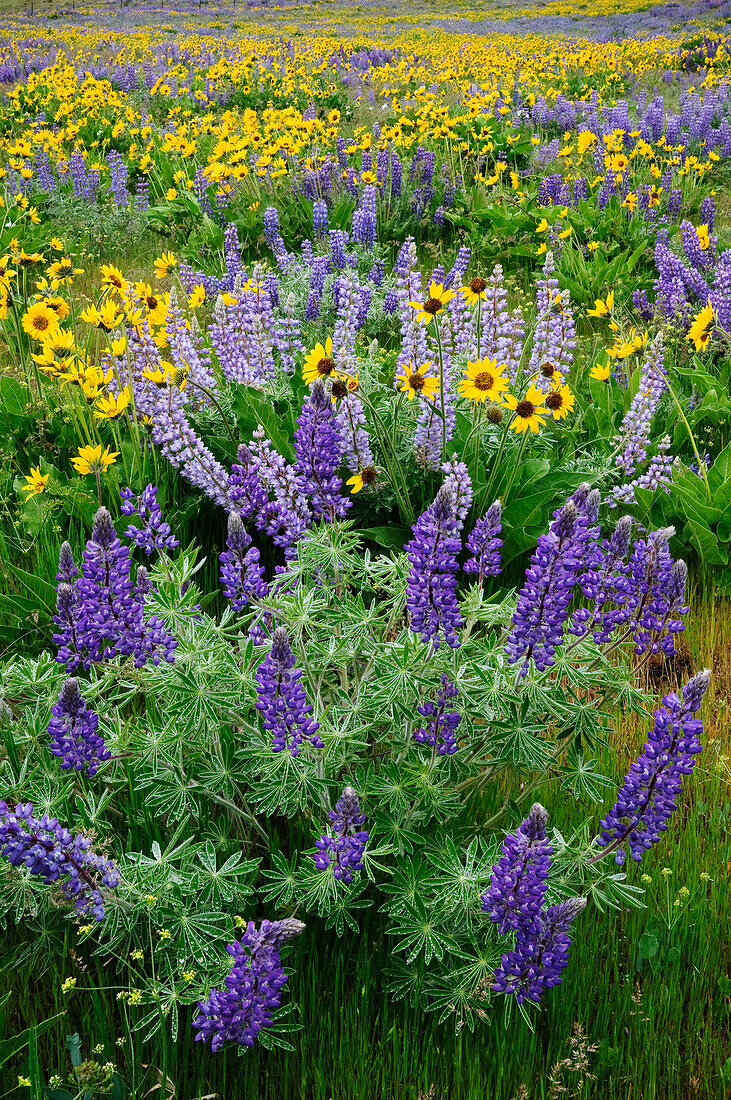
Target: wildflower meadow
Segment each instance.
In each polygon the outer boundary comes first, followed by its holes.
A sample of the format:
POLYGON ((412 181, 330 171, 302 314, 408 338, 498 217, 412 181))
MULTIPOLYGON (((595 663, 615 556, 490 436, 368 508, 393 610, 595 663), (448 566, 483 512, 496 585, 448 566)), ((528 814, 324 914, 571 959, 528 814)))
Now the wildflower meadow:
POLYGON ((5 0, 0 22, 0 1096, 34 1100, 719 1100, 731 1091, 731 567, 731 0, 551 0, 547 3, 385 0, 268 3, 264 0, 5 0))

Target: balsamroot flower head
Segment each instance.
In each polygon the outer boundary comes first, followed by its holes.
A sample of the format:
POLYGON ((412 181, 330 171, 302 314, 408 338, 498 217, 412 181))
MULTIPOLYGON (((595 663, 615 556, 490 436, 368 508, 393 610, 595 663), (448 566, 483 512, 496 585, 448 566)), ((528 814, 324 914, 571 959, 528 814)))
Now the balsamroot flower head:
POLYGON ((478 583, 482 584, 486 577, 499 575, 501 568, 502 533, 501 514, 501 504, 499 500, 492 504, 485 515, 478 521, 467 539, 466 545, 472 556, 465 563, 462 570, 469 574, 477 574, 478 583))
POLYGON ((220 554, 220 580, 226 598, 231 601, 234 611, 242 611, 251 597, 261 597, 267 593, 267 585, 264 579, 259 550, 251 545, 251 538, 245 530, 241 516, 237 511, 229 514, 226 550, 220 554))
POLYGON ((110 759, 111 753, 106 748, 103 738, 97 733, 98 715, 88 708, 79 690, 78 681, 74 678, 69 678, 62 687, 58 702, 51 709, 52 717, 47 727, 52 739, 50 750, 53 755, 61 758, 61 768, 84 772, 90 778, 95 775, 101 762, 110 759))
POLYGON ((330 811, 328 816, 336 831, 335 835, 323 835, 315 844, 318 853, 313 857, 316 868, 325 870, 332 865, 334 878, 348 885, 352 882, 353 872, 363 869, 362 858, 369 836, 367 831, 357 830, 356 826, 363 824, 365 820, 365 814, 361 812, 357 795, 352 787, 346 786, 343 791, 334 811, 330 811))
POLYGON ((542 909, 553 848, 546 836, 548 813, 541 804, 535 802, 528 816, 513 834, 508 834, 503 842, 501 859, 493 868, 489 888, 482 896, 482 907, 501 933, 516 929, 522 924, 530 923, 542 909))
POLYGON ((519 594, 517 608, 512 620, 513 629, 506 645, 506 650, 510 664, 521 661, 520 675, 526 675, 531 657, 537 669, 542 671, 554 665, 556 648, 563 642, 564 627, 577 578, 585 565, 587 546, 599 534, 595 527, 600 499, 600 493, 585 484, 556 512, 548 532, 540 537, 527 571, 525 583, 519 594))
POLYGON ((5 801, 0 801, 0 854, 16 867, 26 866, 32 874, 39 875, 46 884, 59 883, 63 896, 74 903, 77 913, 82 916, 89 914, 99 921, 103 920, 105 914, 101 886, 112 889, 119 884, 119 873, 115 863, 92 851, 90 840, 81 834, 74 835, 54 818, 44 815, 40 818, 34 817, 32 803, 18 803, 12 811, 5 801))
POLYGON ((279 626, 274 632, 270 651, 259 666, 255 675, 257 695, 256 707, 261 713, 263 727, 274 735, 272 746, 274 752, 289 750, 292 756, 297 756, 303 740, 307 739, 315 747, 325 747, 317 732, 320 724, 311 719, 312 706, 308 703, 304 689, 300 681, 304 671, 294 667, 295 659, 286 630, 279 626))
POLYGON ((170 525, 163 520, 161 508, 157 500, 157 488, 150 483, 138 498, 128 486, 120 491, 122 514, 129 516, 139 516, 142 522, 141 528, 130 525, 126 530, 125 535, 149 556, 154 550, 175 549, 179 544, 178 540, 172 535, 170 525))
POLYGON ((282 966, 279 952, 283 943, 301 933, 306 925, 293 918, 275 922, 262 921, 259 930, 251 920, 241 939, 227 945, 226 949, 233 961, 223 989, 212 989, 207 1000, 198 1002, 199 1015, 192 1020, 192 1027, 196 1030, 195 1041, 210 1042, 212 1051, 218 1051, 227 1040, 250 1048, 262 1028, 271 1026, 274 1012, 281 1004, 282 990, 288 980, 282 966))
POLYGON ((458 632, 463 624, 456 593, 458 566, 456 558, 461 548, 454 490, 448 483, 439 490, 434 501, 419 518, 412 528, 413 537, 405 548, 409 562, 406 603, 411 619, 411 631, 421 634, 423 642, 431 640, 438 649, 441 635, 448 645, 455 649, 459 644, 458 632))
POLYGON ((353 502, 341 495, 342 481, 337 472, 343 461, 345 450, 332 402, 325 390, 322 380, 318 378, 313 383, 298 419, 295 434, 295 448, 297 456, 296 470, 299 491, 310 499, 314 517, 332 522, 336 518, 345 516, 353 502))
POLYGON ((567 966, 570 943, 568 931, 573 920, 587 906, 586 897, 572 897, 554 905, 531 921, 520 926, 517 931, 515 949, 503 955, 501 966, 495 970, 492 991, 515 994, 518 1005, 527 1000, 539 1002, 544 992, 562 981, 561 972, 567 966))
POLYGON ((448 678, 446 674, 442 674, 441 685, 435 701, 428 700, 416 708, 419 714, 430 719, 427 728, 419 728, 414 733, 414 738, 418 743, 430 746, 440 755, 453 755, 458 749, 456 731, 461 719, 460 713, 449 708, 449 701, 458 697, 459 693, 457 688, 448 678))
POLYGON ((631 766, 614 805, 601 823, 603 832, 597 842, 601 847, 616 846, 616 861, 621 865, 625 859, 625 846, 635 861, 639 861, 644 853, 660 840, 660 834, 667 830, 667 822, 677 807, 676 799, 682 788, 683 776, 692 774, 695 757, 703 750, 700 738, 703 728, 702 721, 694 716, 699 710, 710 681, 710 672, 706 670, 695 675, 683 688, 681 694, 669 693, 662 700, 662 708, 654 711, 654 723, 640 757, 631 766))

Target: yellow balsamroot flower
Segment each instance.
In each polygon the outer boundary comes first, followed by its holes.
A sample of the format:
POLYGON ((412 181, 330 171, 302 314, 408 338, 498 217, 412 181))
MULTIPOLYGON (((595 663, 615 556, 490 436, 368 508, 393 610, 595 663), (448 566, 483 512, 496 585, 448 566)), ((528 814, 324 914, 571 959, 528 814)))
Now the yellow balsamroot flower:
POLYGON ((634 213, 638 203, 638 196, 633 192, 629 192, 625 197, 621 204, 624 208, 628 209, 630 213, 634 213))
POLYGON ((464 297, 466 301, 469 305, 473 305, 478 301, 487 299, 487 281, 481 277, 477 276, 471 280, 469 284, 460 288, 460 292, 464 297))
POLYGON ((112 419, 118 417, 126 410, 130 403, 131 395, 129 387, 125 386, 117 395, 109 394, 99 399, 94 409, 94 418, 99 420, 112 419))
POLYGON ((590 316, 597 317, 604 316, 611 312, 614 304, 614 291, 610 291, 607 295, 606 300, 596 299, 594 309, 587 310, 587 315, 590 316))
POLYGON ((696 232, 701 250, 708 250, 711 246, 709 228, 707 224, 703 224, 696 228, 696 232))
POLYGON ((115 357, 119 357, 123 355, 127 346, 127 340, 125 335, 111 341, 111 349, 112 353, 115 357))
POLYGON ((135 284, 135 293, 149 312, 147 318, 151 326, 159 326, 164 325, 166 319, 169 299, 169 294, 156 294, 150 285, 139 282, 135 284))
POLYGON ((704 350, 707 346, 714 328, 715 320, 714 311, 710 298, 708 302, 695 317, 687 335, 687 339, 693 341, 696 351, 704 350))
POLYGON ((39 466, 32 467, 29 475, 24 475, 27 484, 21 490, 27 494, 26 499, 29 500, 34 496, 45 492, 50 476, 50 474, 41 474, 39 466))
POLYGON ((47 275, 52 279, 58 279, 62 280, 73 273, 73 262, 70 257, 64 257, 60 260, 56 261, 49 266, 47 270, 47 275))
POLYGON ((524 397, 520 399, 511 394, 506 394, 504 398, 505 405, 515 413, 510 425, 511 429, 519 433, 529 430, 533 433, 538 433, 544 422, 544 418, 548 415, 548 410, 545 406, 546 395, 539 390, 532 384, 524 397))
POLYGON ((435 396, 439 389, 439 378, 427 374, 433 365, 429 362, 425 363, 419 368, 415 368, 413 362, 404 371, 396 376, 396 381, 400 383, 399 390, 407 393, 408 399, 412 400, 418 395, 430 400, 435 396))
POLYGON ((189 308, 193 309, 199 307, 204 303, 206 295, 204 285, 200 284, 195 287, 189 296, 188 303, 189 308))
POLYGON ((158 279, 162 279, 166 277, 177 262, 176 258, 172 252, 168 252, 163 254, 160 258, 154 261, 154 266, 155 274, 158 279))
POLYGON ((608 381, 612 373, 612 367, 610 363, 605 364, 597 363, 591 370, 589 373, 590 377, 599 381, 608 381))
POLYGON ((586 247, 588 251, 592 253, 597 251, 599 247, 598 242, 594 241, 589 241, 586 247))
POLYGON ((611 359, 625 359, 642 348, 646 344, 648 337, 647 331, 642 335, 635 333, 635 329, 631 328, 628 340, 617 340, 612 348, 607 349, 607 353, 611 359))
POLYGON ((544 217, 538 224, 535 231, 537 233, 542 233, 547 231, 550 225, 544 217))
POLYGON ((175 188, 171 187, 167 189, 165 197, 167 201, 174 201, 177 197, 178 192, 175 188))
POLYGON ((327 337, 325 344, 318 343, 306 356, 303 365, 303 378, 306 384, 310 385, 318 378, 329 377, 335 370, 336 364, 332 356, 333 342, 331 337, 327 337))
POLYGON ((68 302, 63 298, 59 296, 49 297, 44 299, 46 305, 56 313, 61 322, 68 317, 70 313, 70 307, 68 302))
POLYGON ((79 449, 78 455, 71 459, 71 464, 77 472, 83 475, 93 473, 97 475, 104 472, 115 462, 120 452, 110 452, 108 448, 102 449, 102 444, 94 446, 88 445, 79 449))
POLYGON ((59 326, 59 316, 44 302, 33 303, 24 315, 22 321, 23 330, 34 339, 43 340, 59 326))
POLYGON ((127 290, 127 282, 120 270, 113 265, 101 265, 102 285, 108 287, 113 291, 125 294, 127 290))
POLYGON ((81 320, 97 328, 102 328, 109 332, 118 326, 123 319, 124 315, 119 309, 116 303, 111 299, 107 299, 99 309, 95 306, 90 306, 81 313, 81 320))
POLYGON ((626 170, 629 164, 629 160, 625 154, 622 153, 611 156, 605 157, 605 166, 611 171, 620 175, 626 170))
POLYGON ((546 398, 546 406, 555 420, 560 420, 566 418, 573 409, 575 403, 575 399, 574 395, 568 386, 564 384, 554 386, 546 398))
POLYGON ((442 312, 448 302, 456 296, 456 292, 450 289, 445 289, 443 285, 432 282, 430 285, 427 299, 422 303, 418 302, 410 302, 411 307, 417 310, 417 315, 416 319, 428 325, 435 316, 442 312))
POLYGON ((377 471, 374 466, 370 465, 365 467, 352 477, 347 480, 346 484, 353 487, 351 489, 351 494, 355 494, 361 491, 364 487, 373 485, 377 479, 377 471))
POLYGON ((492 403, 500 403, 502 393, 508 390, 509 386, 508 381, 503 375, 504 367, 497 367, 497 361, 487 358, 483 358, 477 361, 469 361, 464 372, 465 377, 458 385, 458 390, 466 399, 480 403, 488 399, 492 403))
POLYGON ((64 247, 63 242, 57 237, 52 237, 49 243, 50 248, 58 252, 64 252, 64 247))

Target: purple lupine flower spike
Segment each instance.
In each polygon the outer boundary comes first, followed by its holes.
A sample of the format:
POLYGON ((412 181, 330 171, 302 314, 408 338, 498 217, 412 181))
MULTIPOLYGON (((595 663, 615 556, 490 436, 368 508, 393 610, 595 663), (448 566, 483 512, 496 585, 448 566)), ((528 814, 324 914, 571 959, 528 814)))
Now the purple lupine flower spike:
POLYGON ((406 602, 410 615, 411 631, 421 634, 423 642, 431 640, 437 649, 440 643, 440 635, 452 649, 459 645, 458 632, 463 624, 456 594, 457 555, 461 549, 455 505, 454 489, 445 484, 439 491, 434 501, 412 527, 413 537, 405 548, 409 562, 406 602))
POLYGON ((530 923, 519 928, 517 932, 515 949, 503 955, 501 966, 496 969, 492 987, 493 991, 514 994, 519 1005, 528 1000, 538 1003, 546 990, 562 982, 561 972, 567 966, 570 942, 568 931, 574 919, 587 906, 586 898, 574 897, 565 900, 543 912, 530 923))
MULTIPOLYGON (((53 620, 59 632, 52 636, 59 647, 58 659, 72 672, 81 665, 88 669, 92 663, 110 659, 117 655, 133 656, 136 667, 142 667, 149 658, 157 665, 163 659, 172 662, 177 642, 166 630, 163 622, 155 615, 144 621, 144 595, 136 591, 130 575, 131 561, 128 547, 124 546, 117 536, 110 514, 105 507, 96 512, 92 533, 84 551, 81 575, 71 584, 60 582, 57 591, 57 612, 53 620)), ((64 569, 68 569, 68 553, 64 552, 64 569)))
POLYGON ((526 675, 531 657, 537 669, 542 671, 555 665, 555 650, 561 645, 569 606, 579 573, 584 568, 587 546, 597 533, 594 528, 600 499, 598 491, 590 491, 588 484, 583 484, 555 515, 547 534, 540 536, 529 567, 524 585, 519 594, 517 608, 512 620, 513 628, 505 649, 511 664, 521 661, 520 675, 526 675))
POLYGON ((443 484, 449 486, 454 495, 455 505, 455 512, 459 522, 460 530, 472 505, 473 493, 471 479, 466 464, 453 457, 441 466, 442 471, 446 476, 443 484))
POLYGON ((57 582, 72 585, 78 574, 78 569, 74 561, 72 549, 69 543, 65 541, 60 548, 59 559, 59 568, 56 577, 57 582))
POLYGON ((61 759, 61 767, 66 770, 71 769, 84 773, 91 778, 96 774, 100 763, 111 758, 111 753, 106 748, 104 740, 97 732, 99 719, 97 714, 88 708, 79 690, 78 680, 70 677, 62 686, 58 702, 51 709, 52 716, 47 728, 52 738, 50 752, 61 759))
POLYGON ((272 1025, 274 1012, 281 1004, 282 989, 288 980, 281 963, 279 951, 284 942, 300 934, 306 926, 294 917, 275 922, 262 921, 259 930, 251 920, 241 939, 227 945, 226 950, 234 960, 222 990, 212 989, 207 1000, 198 1002, 199 1015, 192 1020, 192 1027, 197 1030, 195 1041, 211 1042, 211 1050, 215 1052, 221 1048, 227 1040, 250 1048, 261 1029, 272 1025))
POLYGON ((120 490, 122 514, 129 516, 139 516, 143 525, 140 529, 131 524, 126 530, 125 535, 149 556, 154 550, 175 549, 179 544, 178 540, 172 535, 170 525, 163 520, 161 507, 157 500, 157 487, 149 484, 137 499, 129 487, 120 490))
POLYGON ((313 858, 316 867, 320 870, 325 870, 332 865, 334 878, 346 884, 352 883, 353 871, 363 870, 362 858, 369 836, 368 831, 355 829, 365 822, 365 814, 361 812, 358 798, 354 789, 347 785, 336 805, 336 809, 329 812, 328 817, 336 831, 336 835, 323 835, 315 844, 317 852, 313 858))
POLYGON ((12 811, 5 801, 0 801, 0 854, 16 867, 26 866, 32 874, 40 876, 47 885, 59 882, 63 897, 74 902, 77 913, 81 916, 91 915, 98 921, 104 920, 105 911, 101 887, 112 889, 118 885, 120 876, 115 863, 92 851, 90 840, 81 834, 74 835, 54 818, 44 815, 40 818, 34 817, 32 803, 18 803, 12 811))
POLYGON ((477 574, 478 583, 481 585, 486 577, 499 575, 501 568, 501 551, 503 543, 500 536, 502 532, 501 515, 501 504, 499 500, 491 505, 484 517, 478 520, 467 539, 466 545, 472 556, 465 563, 463 568, 466 573, 477 574))
POLYGON ((457 687, 450 681, 446 675, 442 673, 441 684, 435 701, 428 700, 416 708, 419 714, 429 719, 428 728, 419 728, 414 733, 414 738, 418 743, 428 745, 440 755, 453 755, 458 749, 456 731, 461 719, 460 713, 450 709, 450 700, 457 698, 459 694, 457 687))
POLYGON ((343 518, 353 503, 341 494, 342 481, 337 472, 343 461, 344 447, 332 401, 326 392, 322 380, 318 378, 312 385, 297 422, 295 434, 295 448, 297 456, 296 470, 299 491, 310 499, 314 517, 331 522, 338 517, 343 518))
POLYGON ((241 516, 237 511, 229 514, 226 550, 220 554, 220 579, 224 592, 224 596, 230 601, 235 612, 243 610, 251 597, 261 597, 267 593, 267 585, 264 579, 259 550, 251 545, 251 538, 245 529, 241 516))
POLYGON ((501 933, 517 929, 521 923, 531 922, 542 909, 553 848, 546 836, 548 813, 541 804, 535 802, 528 816, 513 834, 508 834, 503 843, 501 860, 493 867, 489 888, 482 896, 482 906, 501 933))
POLYGON ((710 682, 710 671, 704 670, 693 677, 684 687, 680 696, 673 691, 662 698, 662 708, 654 711, 654 723, 640 757, 632 765, 620 789, 615 803, 601 823, 603 832, 597 842, 600 847, 617 846, 616 862, 621 865, 625 859, 625 845, 634 861, 639 861, 644 853, 660 840, 660 834, 667 830, 669 819, 676 808, 676 799, 682 788, 683 776, 693 773, 694 757, 702 751, 700 736, 703 730, 702 720, 695 718, 710 682))
POLYGON ((281 626, 274 631, 271 648, 259 666, 255 675, 258 696, 255 706, 262 713, 262 726, 273 734, 273 752, 288 750, 292 756, 297 756, 304 738, 316 747, 325 747, 318 734, 319 724, 311 719, 312 706, 308 703, 304 689, 300 681, 303 674, 302 670, 294 667, 295 659, 286 630, 281 626))

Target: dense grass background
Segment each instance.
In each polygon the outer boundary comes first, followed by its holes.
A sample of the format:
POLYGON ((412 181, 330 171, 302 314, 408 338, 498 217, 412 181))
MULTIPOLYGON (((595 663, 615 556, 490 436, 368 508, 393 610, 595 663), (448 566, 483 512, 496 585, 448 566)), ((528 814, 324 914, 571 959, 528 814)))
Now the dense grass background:
MULTIPOLYGON (((365 918, 360 935, 337 940, 310 919, 309 933, 289 957, 291 992, 302 1029, 294 1038, 294 1051, 269 1053, 258 1046, 238 1057, 235 1051, 211 1055, 194 1042, 188 1019, 182 1019, 177 1041, 159 1036, 146 1046, 130 1032, 114 993, 103 992, 116 978, 95 959, 84 959, 90 970, 78 980, 99 990, 62 995, 61 980, 72 970, 73 930, 59 947, 66 962, 43 975, 20 968, 0 973, 0 993, 11 992, 1 1023, 3 1040, 58 1013, 65 1013, 0 1070, 1 1095, 41 1097, 50 1074, 68 1072, 67 1034, 79 1032, 85 1058, 99 1044, 98 1062, 113 1061, 135 1099, 150 1096, 188 1100, 213 1094, 225 1100, 357 1100, 361 1098, 533 1100, 563 1096, 617 1100, 673 1100, 724 1097, 731 1082, 729 1035, 731 976, 728 935, 731 797, 729 755, 731 740, 731 605, 696 590, 679 658, 651 670, 655 687, 664 691, 686 677, 689 668, 712 667, 714 678, 704 710, 705 749, 664 842, 655 847, 640 867, 630 866, 630 880, 646 887, 646 908, 603 915, 590 908, 577 923, 569 966, 563 985, 549 993, 532 1032, 516 1014, 505 1020, 501 1001, 490 1019, 458 1029, 386 997, 387 946, 379 938, 375 913, 365 918), (32 1087, 16 1089, 18 1073, 30 1076, 32 1087)), ((617 778, 642 745, 644 726, 619 719, 615 736, 617 778)), ((572 824, 571 803, 549 784, 540 794, 556 827, 568 831, 572 824)), ((6 945, 14 944, 23 931, 12 928, 6 945)))

